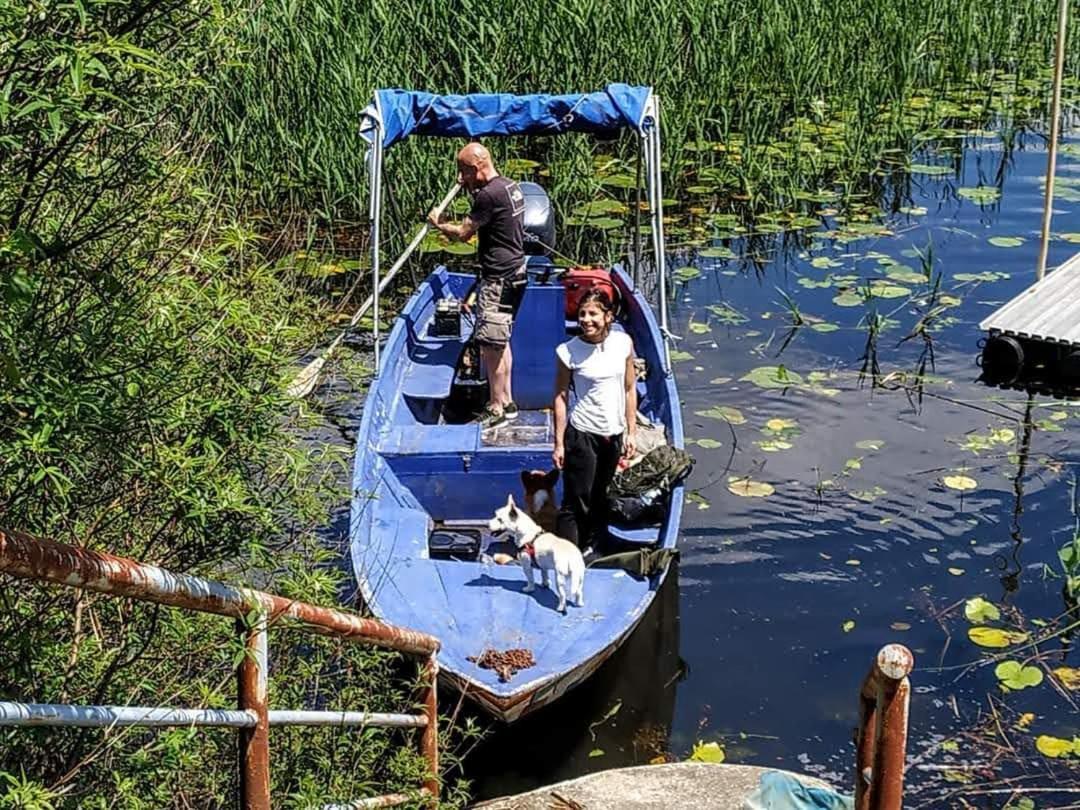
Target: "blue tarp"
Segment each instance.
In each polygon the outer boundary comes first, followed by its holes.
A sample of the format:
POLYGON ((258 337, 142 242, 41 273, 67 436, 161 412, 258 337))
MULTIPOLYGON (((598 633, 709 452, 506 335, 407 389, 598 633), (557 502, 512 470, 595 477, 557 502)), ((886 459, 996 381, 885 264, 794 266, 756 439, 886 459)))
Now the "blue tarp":
POLYGON ((522 135, 548 135, 570 132, 609 134, 628 128, 641 132, 645 124, 645 106, 651 92, 651 88, 612 83, 599 92, 558 95, 543 94, 529 95, 492 94, 440 95, 425 92, 394 89, 377 90, 375 102, 365 111, 361 132, 370 142, 373 135, 373 119, 381 118, 384 127, 383 146, 388 147, 412 135, 463 137, 522 135))
POLYGON ((743 810, 854 810, 854 801, 851 796, 841 795, 828 788, 812 787, 803 783, 793 774, 777 771, 768 771, 761 776, 757 790, 744 800, 743 810))

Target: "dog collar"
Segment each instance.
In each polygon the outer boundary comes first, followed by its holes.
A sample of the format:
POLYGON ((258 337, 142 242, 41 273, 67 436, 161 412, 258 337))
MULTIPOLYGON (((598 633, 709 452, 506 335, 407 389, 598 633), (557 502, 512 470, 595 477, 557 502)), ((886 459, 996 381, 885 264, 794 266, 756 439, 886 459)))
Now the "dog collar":
POLYGON ((535 559, 535 552, 534 543, 539 536, 544 533, 542 527, 520 547, 533 559, 535 559))

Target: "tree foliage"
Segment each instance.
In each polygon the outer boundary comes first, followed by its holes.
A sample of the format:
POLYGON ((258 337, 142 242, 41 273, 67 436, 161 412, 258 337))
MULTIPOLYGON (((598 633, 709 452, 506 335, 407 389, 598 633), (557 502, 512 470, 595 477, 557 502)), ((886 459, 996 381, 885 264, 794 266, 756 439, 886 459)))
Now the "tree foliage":
MULTIPOLYGON (((191 127, 190 110, 211 92, 218 61, 231 51, 226 34, 247 7, 208 0, 74 0, 68 4, 18 0, 0 9, 0 525, 169 567, 269 587, 295 597, 335 604, 345 588, 339 568, 313 535, 335 497, 339 454, 296 445, 297 409, 284 397, 282 381, 301 344, 311 340, 312 317, 289 269, 267 261, 262 238, 219 187, 215 167, 205 160, 205 139, 191 127)), ((4 579, 0 586, 0 698, 24 701, 234 707, 238 643, 230 621, 4 579)), ((216 807, 231 804, 236 785, 235 731, 178 730, 5 730, 0 735, 0 807, 216 807)), ((409 733, 333 731, 275 732, 274 793, 293 807, 418 786, 422 766, 409 733)), ((411 704, 410 664, 356 645, 273 632, 272 705, 400 712, 411 704)))

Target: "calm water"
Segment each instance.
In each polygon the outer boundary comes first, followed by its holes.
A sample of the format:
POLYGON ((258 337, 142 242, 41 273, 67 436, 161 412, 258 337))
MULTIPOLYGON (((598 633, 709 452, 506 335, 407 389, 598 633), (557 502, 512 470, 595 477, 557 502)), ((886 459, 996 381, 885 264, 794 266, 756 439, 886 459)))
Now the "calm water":
MULTIPOLYGON (((480 795, 493 795, 604 768, 647 762, 661 750, 683 759, 697 740, 721 742, 730 761, 816 772, 849 790, 859 684, 881 644, 900 640, 916 653, 910 741, 912 805, 947 803, 947 791, 976 789, 953 781, 967 773, 980 785, 1010 774, 1044 785, 1060 784, 1032 744, 1038 733, 1070 738, 1080 730, 1080 718, 1049 683, 1004 696, 990 666, 964 669, 984 652, 968 640, 962 600, 979 594, 1001 606, 1015 606, 1026 629, 1062 614, 1061 580, 1045 576, 1044 565, 1059 571, 1056 549, 1071 538, 1075 408, 1066 401, 1034 397, 1031 441, 1023 476, 1017 476, 1027 394, 988 388, 977 382, 978 321, 1034 281, 1046 156, 1040 141, 1022 139, 1009 155, 995 136, 965 141, 961 161, 929 149, 915 161, 962 167, 957 175, 911 175, 909 186, 888 191, 889 210, 875 220, 892 232, 845 243, 812 237, 726 242, 739 256, 752 249, 756 261, 675 256, 674 266, 695 266, 701 274, 680 285, 673 306, 673 331, 685 337, 679 348, 692 356, 676 364, 688 437, 707 444, 692 448, 699 462, 688 486, 702 496, 684 511, 678 588, 669 588, 630 646, 564 705, 496 733, 470 756, 466 767, 480 795), (949 306, 931 332, 935 364, 923 397, 906 393, 925 347, 920 338, 901 343, 926 311, 926 286, 912 279, 929 244, 949 306), (955 748, 941 741, 977 727, 989 713, 988 694, 1007 725, 1031 711, 1029 730, 1010 733, 1023 762, 995 762, 963 735, 955 748), (897 297, 840 307, 837 286, 813 286, 831 275, 883 280, 891 272, 897 297), (769 390, 740 379, 756 368, 781 365, 805 384, 769 390), (876 362, 887 389, 871 385, 866 314, 875 310, 889 319, 876 340, 876 362), (768 497, 740 497, 727 490, 731 476, 769 484, 776 490, 768 497), (958 189, 997 184, 1002 196, 983 205, 957 193, 958 189), (778 288, 792 298, 805 320, 835 325, 790 330, 791 316, 778 288), (977 488, 963 492, 944 486, 944 476, 973 478, 977 488), (737 408, 731 422, 695 414, 716 406, 737 408), (1022 239, 1013 247, 995 246, 990 237, 1022 239)), ((1080 203, 1062 199, 1055 205, 1054 234, 1080 231, 1080 203)), ((1076 246, 1057 238, 1050 246, 1050 267, 1071 256, 1076 246)), ((1080 159, 1059 156, 1058 177, 1080 179, 1080 159)), ((978 801, 1000 808, 1009 795, 989 795, 978 801)), ((1049 666, 1080 665, 1075 655, 1055 658, 1049 666)), ((839 227, 825 205, 824 229, 839 227)))

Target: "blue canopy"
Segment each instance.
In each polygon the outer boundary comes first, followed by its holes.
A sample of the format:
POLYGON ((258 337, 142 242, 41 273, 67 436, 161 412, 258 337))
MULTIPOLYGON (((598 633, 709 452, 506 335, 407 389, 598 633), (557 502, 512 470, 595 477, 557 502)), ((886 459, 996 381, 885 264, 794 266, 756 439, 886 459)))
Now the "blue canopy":
POLYGON ((368 140, 372 141, 375 122, 382 121, 384 149, 412 135, 451 137, 501 136, 537 134, 546 135, 574 132, 613 134, 626 128, 644 132, 646 106, 652 88, 613 83, 599 92, 558 95, 542 94, 520 96, 505 94, 436 95, 431 93, 396 89, 377 90, 374 102, 365 111, 360 133, 368 140))

